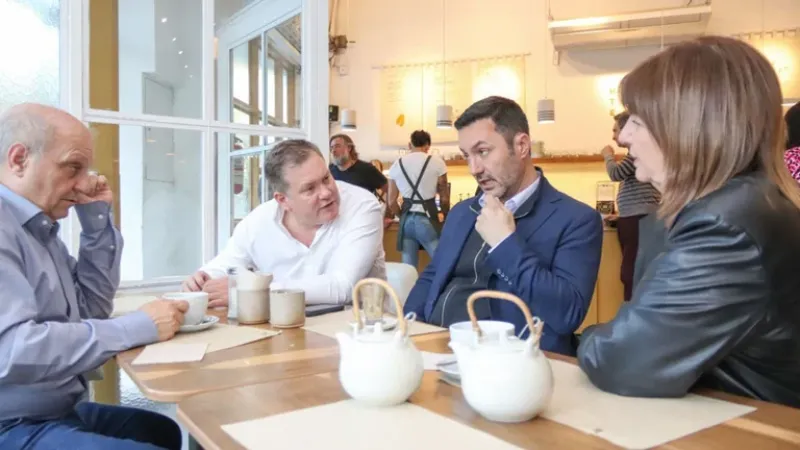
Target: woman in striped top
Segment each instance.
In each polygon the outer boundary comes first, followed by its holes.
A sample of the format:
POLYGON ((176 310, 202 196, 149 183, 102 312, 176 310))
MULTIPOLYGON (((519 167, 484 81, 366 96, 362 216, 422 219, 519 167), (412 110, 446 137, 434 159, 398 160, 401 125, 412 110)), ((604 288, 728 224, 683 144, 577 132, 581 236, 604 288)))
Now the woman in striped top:
MULTIPOLYGON (((656 210, 660 199, 660 193, 649 183, 643 183, 638 181, 635 176, 635 168, 632 157, 628 154, 621 161, 617 162, 614 156, 614 149, 610 146, 606 146, 602 151, 608 174, 612 181, 621 182, 617 197, 617 202, 619 217, 617 223, 617 229, 622 252, 621 274, 620 278, 624 286, 624 301, 631 299, 634 267, 638 248, 639 234, 639 222, 642 217, 656 210)), ((614 116, 613 139, 617 145, 623 148, 628 147, 619 141, 619 132, 627 122, 629 115, 626 111, 614 116)))

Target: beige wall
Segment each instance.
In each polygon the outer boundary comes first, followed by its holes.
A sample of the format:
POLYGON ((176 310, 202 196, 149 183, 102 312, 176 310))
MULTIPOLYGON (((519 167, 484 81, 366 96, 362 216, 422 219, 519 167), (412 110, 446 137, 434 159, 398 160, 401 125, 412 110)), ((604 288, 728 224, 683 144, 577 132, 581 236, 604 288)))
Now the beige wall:
MULTIPOLYGON (((602 162, 591 162, 589 163, 555 163, 537 164, 543 171, 548 180, 554 187, 572 197, 594 208, 595 204, 597 182, 609 180, 602 162)), ((470 198, 477 188, 476 182, 469 172, 467 166, 449 166, 448 171, 448 178, 451 184, 451 202, 456 203, 461 193, 470 198)))
MULTIPOLYGON (((562 52, 560 65, 553 65, 550 45, 545 51, 545 24, 542 0, 448 0, 447 5, 447 59, 488 57, 500 54, 530 53, 526 66, 526 98, 529 117, 535 117, 536 101, 544 95, 544 74, 548 75, 548 95, 556 101, 556 123, 548 125, 531 124, 534 139, 543 140, 550 153, 581 153, 596 152, 610 141, 608 88, 615 85, 624 73, 657 51, 657 47, 634 47, 625 49, 562 52)), ((380 71, 371 68, 377 65, 441 61, 441 2, 426 0, 349 0, 352 11, 349 18, 350 30, 346 30, 346 2, 341 1, 337 33, 345 32, 353 42, 347 54, 349 76, 331 75, 331 103, 356 108, 359 128, 353 135, 363 158, 389 160, 397 156, 390 151, 381 153, 378 136, 380 71)), ((686 0, 551 0, 552 14, 555 19, 681 6, 686 4, 686 0)), ((761 0, 712 0, 713 11, 707 32, 726 34, 758 31, 762 29, 761 0)), ((765 0, 764 28, 768 30, 800 27, 800 0, 765 0)), ((800 79, 800 62, 794 61, 794 79, 800 79)), ((790 82, 796 91, 798 83, 790 82)))

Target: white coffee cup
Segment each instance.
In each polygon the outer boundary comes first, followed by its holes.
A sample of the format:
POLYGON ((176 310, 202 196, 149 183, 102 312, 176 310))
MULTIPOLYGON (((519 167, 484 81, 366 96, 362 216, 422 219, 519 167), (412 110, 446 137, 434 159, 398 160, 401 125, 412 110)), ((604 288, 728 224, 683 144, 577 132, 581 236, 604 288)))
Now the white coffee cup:
POLYGON ((183 300, 188 302, 189 308, 184 315, 184 320, 183 325, 196 325, 202 322, 206 314, 208 306, 208 293, 204 292, 178 292, 174 293, 168 293, 161 296, 167 300, 178 301, 183 300))
MULTIPOLYGON (((479 320, 478 325, 482 331, 484 340, 500 340, 500 335, 504 334, 508 337, 514 336, 514 325, 507 322, 487 320, 479 320)), ((451 341, 463 343, 469 345, 475 342, 475 334, 470 321, 452 323, 449 328, 451 341)))
POLYGON ((270 322, 273 327, 280 328, 291 328, 300 327, 305 324, 305 291, 296 289, 278 289, 270 291, 270 322))

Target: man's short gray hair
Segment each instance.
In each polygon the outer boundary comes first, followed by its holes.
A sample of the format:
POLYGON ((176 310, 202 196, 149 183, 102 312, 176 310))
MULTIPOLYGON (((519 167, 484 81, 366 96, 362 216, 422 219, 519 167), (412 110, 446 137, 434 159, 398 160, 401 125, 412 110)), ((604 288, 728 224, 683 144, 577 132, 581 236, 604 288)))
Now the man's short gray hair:
POLYGON ((0 162, 5 162, 10 148, 15 144, 23 144, 32 154, 41 155, 49 144, 54 132, 52 125, 40 115, 24 108, 12 108, 0 114, 0 162))
POLYGON ((268 152, 265 159, 264 168, 265 175, 271 191, 287 193, 289 183, 284 177, 286 167, 294 167, 302 164, 315 154, 324 159, 323 155, 317 146, 310 141, 299 139, 280 141, 272 150, 268 152))

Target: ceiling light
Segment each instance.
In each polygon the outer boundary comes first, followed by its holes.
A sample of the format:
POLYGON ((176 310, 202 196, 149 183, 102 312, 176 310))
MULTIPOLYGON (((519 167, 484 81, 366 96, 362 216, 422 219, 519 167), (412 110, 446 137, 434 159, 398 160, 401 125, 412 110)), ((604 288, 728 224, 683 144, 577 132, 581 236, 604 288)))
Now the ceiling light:
POLYGON ((165 17, 164 16, 161 20, 161 23, 166 23, 168 19, 165 17))
POLYGON ((172 42, 176 42, 177 38, 178 37, 173 37, 172 40, 172 42))
POLYGON ((185 65, 184 68, 188 69, 188 65, 185 65))
POLYGON ((179 50, 178 54, 181 55, 183 54, 183 51, 181 50, 179 50))
POLYGON ((437 128, 444 129, 453 128, 453 109, 451 105, 443 104, 445 105, 437 105, 437 124, 436 122, 437 128))
POLYGON ((539 124, 545 124, 554 123, 555 119, 555 114, 554 99, 545 98, 539 100, 537 104, 537 119, 539 124))
POLYGON ((352 109, 343 109, 341 119, 341 129, 344 131, 353 131, 357 129, 356 120, 356 111, 352 109))

